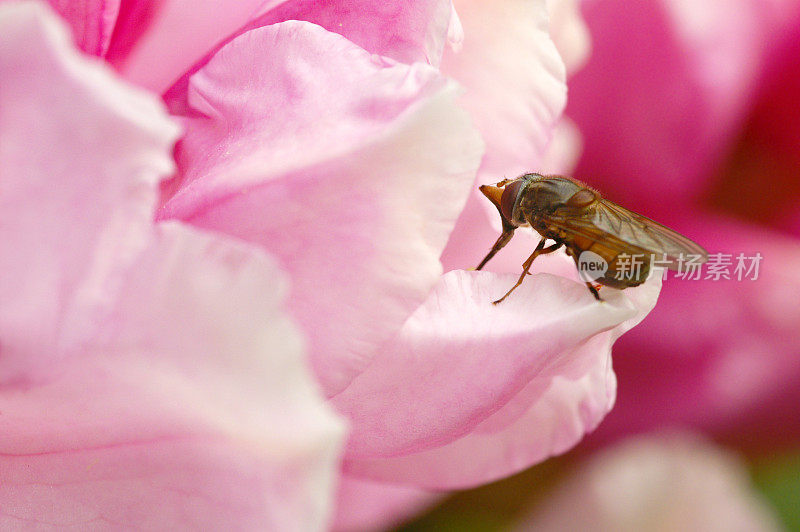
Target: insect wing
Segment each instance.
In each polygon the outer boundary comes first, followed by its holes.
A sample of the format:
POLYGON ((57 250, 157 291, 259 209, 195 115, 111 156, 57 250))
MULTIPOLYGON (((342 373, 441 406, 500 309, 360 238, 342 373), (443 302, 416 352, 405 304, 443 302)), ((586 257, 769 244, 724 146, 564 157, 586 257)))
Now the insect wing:
POLYGON ((662 264, 673 270, 679 269, 682 262, 690 256, 699 256, 699 263, 706 262, 707 252, 701 247, 689 239, 670 229, 646 217, 628 210, 608 200, 599 199, 586 211, 580 214, 562 213, 548 218, 548 222, 569 234, 598 241, 619 253, 656 255, 659 260, 664 257, 662 264))

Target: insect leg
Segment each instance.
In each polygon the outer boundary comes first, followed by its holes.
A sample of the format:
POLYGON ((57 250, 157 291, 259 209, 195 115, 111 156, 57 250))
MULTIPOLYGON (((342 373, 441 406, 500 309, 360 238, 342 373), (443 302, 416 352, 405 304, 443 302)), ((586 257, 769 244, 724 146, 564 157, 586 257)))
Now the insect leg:
POLYGON ((510 295, 523 281, 526 275, 528 274, 534 260, 540 255, 541 255, 553 252, 560 248, 562 244, 557 242, 546 248, 544 246, 546 239, 542 239, 537 246, 531 255, 523 264, 523 271, 515 285, 501 298, 498 300, 493 302, 494 305, 497 305, 510 295))
POLYGON ((599 295, 599 293, 597 289, 589 282, 585 282, 586 285, 590 291, 597 301, 603 301, 603 300, 599 295))
POLYGON ((504 227, 504 230, 490 251, 486 256, 480 263, 476 268, 476 270, 481 270, 486 263, 501 249, 510 241, 513 236, 515 228, 510 226, 508 227, 504 227))
MULTIPOLYGON (((587 287, 597 301, 603 301, 603 299, 599 296, 599 292, 591 282, 585 281, 587 287)), ((578 254, 571 248, 567 247, 567 253, 572 256, 575 262, 576 266, 580 271, 578 254)))

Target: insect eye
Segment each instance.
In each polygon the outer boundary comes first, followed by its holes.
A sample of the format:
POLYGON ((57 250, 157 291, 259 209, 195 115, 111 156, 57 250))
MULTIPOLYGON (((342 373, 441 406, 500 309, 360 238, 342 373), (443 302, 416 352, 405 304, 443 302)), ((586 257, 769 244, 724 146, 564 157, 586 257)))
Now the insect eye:
POLYGON ((517 179, 505 187, 501 199, 501 213, 509 221, 513 220, 513 211, 518 195, 525 180, 517 179))
POLYGON ((586 207, 594 202, 597 198, 595 193, 588 189, 581 189, 570 197, 566 203, 567 207, 580 208, 586 207))

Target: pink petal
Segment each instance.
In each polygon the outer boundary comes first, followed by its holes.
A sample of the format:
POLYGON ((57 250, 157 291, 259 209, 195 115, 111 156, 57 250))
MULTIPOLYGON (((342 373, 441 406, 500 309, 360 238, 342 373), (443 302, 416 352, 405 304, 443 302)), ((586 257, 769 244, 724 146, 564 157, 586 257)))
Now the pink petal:
POLYGON ((578 0, 547 0, 550 23, 549 21, 550 34, 557 49, 565 64, 567 71, 570 75, 584 66, 590 55, 591 39, 588 29, 580 13, 580 4, 578 0))
POLYGON ((179 99, 185 94, 192 75, 205 66, 217 52, 235 38, 254 29, 291 20, 300 20, 316 24, 330 31, 341 35, 369 52, 409 64, 420 61, 437 67, 441 60, 445 42, 458 39, 458 19, 449 0, 427 0, 412 2, 375 3, 366 0, 322 3, 299 0, 287 0, 244 26, 220 43, 181 77, 165 94, 166 100, 179 99))
POLYGON ((800 89, 800 16, 796 16, 790 30, 783 37, 782 42, 771 50, 767 67, 760 77, 758 90, 751 101, 747 120, 742 125, 735 142, 730 146, 714 184, 704 197, 708 206, 743 219, 781 229, 800 237, 800 183, 797 173, 800 162, 800 108, 794 104, 800 89), (780 193, 764 194, 765 181, 769 183, 769 188, 780 193), (753 176, 763 176, 759 180, 753 176))
POLYGON ((158 18, 161 8, 168 4, 162 0, 127 0, 120 5, 114 32, 105 59, 113 65, 123 64, 130 52, 138 43, 142 36, 147 34, 151 26, 158 18))
MULTIPOLYGON (((120 0, 48 0, 49 4, 63 19, 70 27, 75 45, 87 54, 102 57, 107 53, 120 8, 120 0)), ((7 3, 10 0, 0 0, 0 4, 7 3)))
POLYGON ((712 252, 732 254, 731 280, 707 280, 703 281, 668 279, 661 303, 643 328, 636 329, 620 341, 614 363, 621 383, 618 405, 598 432, 596 441, 666 425, 690 425, 722 436, 736 434, 743 445, 793 442, 800 433, 800 367, 797 363, 797 354, 800 350, 797 328, 800 318, 797 302, 800 298, 800 283, 797 279, 800 257, 797 240, 715 216, 706 215, 696 220, 690 232, 712 252), (759 253, 763 255, 757 280, 737 280, 733 271, 739 252, 749 257, 759 253), (753 426, 752 437, 742 435, 742 427, 753 426))
POLYGON ((439 65, 447 38, 453 12, 451 0, 405 0, 397 2, 376 2, 368 0, 356 0, 325 2, 309 2, 302 0, 290 0, 268 13, 255 23, 255 27, 291 20, 301 20, 317 24, 330 31, 341 35, 366 50, 404 63, 425 62, 435 66, 439 65))
POLYGON ((566 98, 565 67, 548 33, 548 16, 544 1, 533 3, 525 1, 486 2, 475 0, 459 0, 455 5, 464 28, 463 46, 459 52, 445 51, 441 70, 451 76, 466 88, 461 104, 470 112, 487 145, 481 168, 481 179, 498 181, 504 177, 511 177, 538 168, 551 135, 551 129, 564 108, 566 98))
POLYGON ((70 47, 65 29, 38 3, 0 6, 0 71, 3 75, 2 96, 2 241, 11 245, 0 261, 3 383, 0 389, 0 508, 0 528, 158 528, 320 529, 326 524, 342 434, 341 425, 324 404, 306 368, 300 335, 280 307, 287 288, 279 270, 256 249, 167 223, 154 233, 150 220, 158 175, 170 170, 169 151, 177 129, 153 100, 119 83, 105 69, 83 59, 70 47))
POLYGON ((28 379, 97 331, 96 318, 106 310, 127 266, 144 247, 150 230, 156 181, 174 167, 168 152, 178 132, 156 99, 121 84, 101 64, 87 60, 72 50, 66 31, 38 2, 0 5, 0 106, 3 110, 0 116, 0 169, 3 186, 0 195, 0 272, 0 331, 3 359, 0 381, 28 379))
POLYGON ((542 383, 534 380, 498 410, 457 440, 429 450, 387 458, 350 459, 345 462, 345 470, 349 475, 434 489, 465 489, 506 477, 523 470, 552 456, 565 452, 581 440, 586 433, 594 429, 613 406, 617 382, 611 369, 610 350, 611 344, 609 332, 605 332, 593 338, 570 354, 575 357, 591 358, 594 365, 584 376, 576 378, 555 377, 542 390, 542 383))
POLYGON ((4 435, 0 453, 2 526, 16 528, 44 522, 56 527, 77 526, 169 528, 320 529, 327 520, 342 427, 324 405, 304 366, 299 335, 279 307, 285 288, 278 270, 250 247, 236 245, 168 223, 134 265, 111 317, 105 324, 106 337, 66 363, 51 365, 47 383, 22 389, 6 388, 0 395, 0 430, 4 435))
MULTIPOLYGON (((555 27, 548 27, 548 13, 544 2, 476 2, 468 0, 456 3, 465 27, 464 44, 459 52, 446 52, 442 69, 468 88, 461 102, 471 113, 487 145, 480 172, 480 183, 496 182, 505 177, 515 177, 525 172, 555 167, 567 171, 571 157, 576 156, 577 135, 566 141, 557 125, 566 100, 565 72, 563 63, 550 37, 550 30, 561 35, 560 41, 565 49, 573 47, 576 53, 582 44, 573 42, 571 35, 580 18, 559 3, 549 7, 558 13, 555 27), (555 133, 559 146, 554 146, 551 140, 555 133)), ((445 269, 474 267, 491 247, 498 235, 487 222, 487 218, 499 222, 496 211, 475 187, 456 225, 441 258, 445 269)), ((516 237, 507 249, 490 263, 489 270, 505 272, 516 271, 535 246, 535 241, 529 251, 524 238, 516 237), (510 258, 516 256, 512 248, 528 250, 510 266, 510 258)))
POLYGON ((745 111, 766 51, 777 39, 792 9, 792 4, 784 1, 738 0, 734 2, 715 1, 702 3, 671 0, 632 3, 622 0, 597 0, 584 3, 584 13, 593 39, 593 51, 589 63, 570 80, 570 94, 567 114, 576 122, 584 137, 586 149, 576 175, 583 176, 611 198, 623 198, 649 216, 668 222, 673 213, 682 210, 706 188, 714 166, 724 151, 745 111))
MULTIPOLYGON (((579 162, 583 147, 583 142, 580 132, 575 124, 564 116, 553 128, 553 137, 544 156, 539 168, 539 173, 546 174, 571 175, 579 162)), ((492 218, 497 219, 497 211, 493 208, 492 218)))
POLYGON ((710 444, 688 435, 672 434, 631 439, 592 458, 557 487, 555 494, 518 525, 517 531, 540 530, 553 531, 592 530, 685 530, 758 532, 780 530, 777 520, 768 507, 751 488, 745 467, 737 458, 710 444))
POLYGON ((376 530, 386 530, 400 525, 404 521, 440 500, 444 495, 420 490, 410 487, 358 479, 343 474, 340 480, 336 508, 336 515, 331 529, 337 532, 346 532, 376 530))
MULTIPOLYGON (((196 62, 200 60, 220 42, 244 25, 274 7, 281 4, 283 0, 238 0, 234 2, 220 2, 208 0, 132 0, 135 6, 126 6, 132 16, 147 15, 147 28, 143 34, 133 24, 125 23, 123 34, 114 38, 124 41, 109 58, 127 80, 158 93, 163 92, 196 62), (136 43, 131 45, 132 34, 136 43)), ((125 21, 132 20, 126 16, 125 21)))
POLYGON ((161 214, 257 243, 275 255, 294 281, 289 307, 309 337, 312 364, 328 395, 339 392, 368 364, 377 347, 390 338, 425 297, 442 272, 438 256, 470 189, 481 152, 481 143, 466 114, 455 105, 456 88, 424 64, 409 66, 378 59, 341 37, 309 23, 292 21, 247 32, 227 45, 192 78, 187 99, 192 111, 185 121, 187 132, 177 152, 181 176, 161 214), (269 57, 261 55, 265 45, 272 48, 269 57))
POLYGON ((447 274, 423 306, 406 322, 400 334, 346 390, 332 399, 334 406, 350 419, 352 431, 345 468, 349 474, 380 480, 410 483, 430 489, 448 489, 470 486, 507 475, 572 446, 605 415, 613 402, 613 375, 609 376, 609 349, 615 338, 633 324, 622 324, 635 316, 637 322, 653 307, 658 291, 658 278, 637 289, 604 292, 605 303, 596 303, 583 284, 547 274, 532 275, 508 300, 495 307, 490 303, 514 282, 511 276, 453 271, 447 274), (558 379, 592 381, 587 383, 556 385, 558 379), (556 414, 571 411, 578 415, 562 416, 556 414), (599 369, 600 377, 586 377, 599 369))

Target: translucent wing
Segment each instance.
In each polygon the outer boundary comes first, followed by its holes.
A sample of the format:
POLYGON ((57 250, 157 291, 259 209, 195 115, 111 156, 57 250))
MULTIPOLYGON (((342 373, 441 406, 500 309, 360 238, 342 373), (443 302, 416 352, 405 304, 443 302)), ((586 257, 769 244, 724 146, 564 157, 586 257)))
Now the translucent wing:
POLYGON ((605 246, 620 252, 631 254, 640 253, 649 255, 654 253, 657 261, 664 260, 663 265, 673 270, 678 269, 681 256, 684 260, 691 256, 698 256, 701 263, 707 261, 707 252, 696 243, 674 231, 646 217, 630 211, 608 200, 600 199, 579 213, 571 209, 560 209, 547 218, 549 224, 573 236, 581 236, 596 241, 601 241, 605 246))

